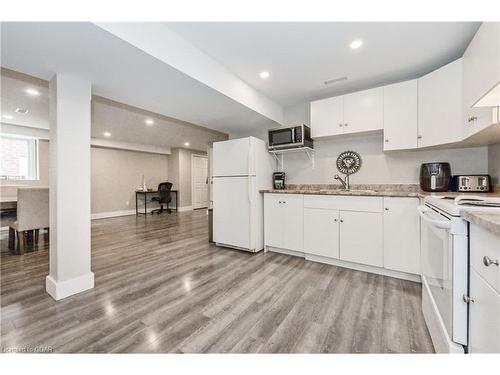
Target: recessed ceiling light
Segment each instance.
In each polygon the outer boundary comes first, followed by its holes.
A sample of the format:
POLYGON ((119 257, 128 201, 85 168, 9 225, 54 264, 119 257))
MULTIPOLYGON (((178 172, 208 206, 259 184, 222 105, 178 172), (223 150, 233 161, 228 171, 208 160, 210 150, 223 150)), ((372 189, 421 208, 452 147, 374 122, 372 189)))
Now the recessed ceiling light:
POLYGON ((154 123, 155 122, 151 119, 146 119, 145 122, 147 125, 153 125, 154 123))
POLYGON ((30 111, 29 110, 22 108, 18 108, 20 107, 16 108, 15 112, 18 113, 22 114, 26 114, 30 111))
POLYGON ((187 147, 191 145, 190 144, 189 142, 185 142, 184 145, 185 146, 187 147))
POLYGON ((9 119, 9 120, 13 118, 13 116, 11 115, 6 114, 2 116, 4 117, 2 118, 8 119, 9 119))
POLYGON ((110 137, 111 135, 111 133, 109 132, 104 132, 103 136, 104 135, 106 137, 110 137))
POLYGON ((355 40, 350 43, 350 48, 352 49, 356 49, 360 48, 363 44, 363 41, 359 39, 355 40))
POLYGON ((270 74, 268 71, 263 71, 259 73, 259 75, 262 79, 266 79, 269 78, 270 74))
POLYGON ((39 95, 39 91, 36 91, 38 90, 31 88, 29 88, 25 90, 26 93, 33 96, 37 96, 39 95))

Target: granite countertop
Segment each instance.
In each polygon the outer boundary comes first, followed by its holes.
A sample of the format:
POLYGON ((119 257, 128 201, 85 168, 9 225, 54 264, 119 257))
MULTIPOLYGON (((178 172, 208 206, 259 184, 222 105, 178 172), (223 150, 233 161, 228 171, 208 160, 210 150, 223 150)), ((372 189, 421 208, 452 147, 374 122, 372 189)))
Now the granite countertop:
POLYGON ((461 216, 466 220, 470 222, 481 226, 487 229, 496 234, 500 235, 500 212, 498 213, 487 212, 468 210, 464 209, 462 212, 461 216))
MULTIPOLYGON (((288 185, 286 189, 278 189, 260 190, 261 193, 297 194, 328 195, 357 196, 401 197, 414 197, 421 198, 432 195, 439 196, 450 196, 454 197, 465 194, 457 192, 445 192, 435 193, 422 191, 418 185, 414 184, 388 184, 352 185, 351 190, 343 190, 340 185, 316 184, 305 184, 303 185, 288 185)), ((490 196, 500 196, 500 192, 492 193, 476 193, 473 195, 490 196)))

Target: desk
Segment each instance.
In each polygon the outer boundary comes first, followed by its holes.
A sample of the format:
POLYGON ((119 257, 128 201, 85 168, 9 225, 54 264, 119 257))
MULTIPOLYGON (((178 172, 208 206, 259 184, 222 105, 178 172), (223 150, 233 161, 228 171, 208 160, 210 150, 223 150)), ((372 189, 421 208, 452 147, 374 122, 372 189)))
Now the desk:
POLYGON ((11 210, 15 211, 17 208, 17 197, 4 197, 0 198, 0 211, 11 211, 11 210))
MULTIPOLYGON (((136 215, 142 214, 147 215, 147 198, 148 194, 153 194, 158 195, 158 191, 157 190, 153 191, 154 190, 148 191, 136 191, 135 197, 136 201, 136 215), (144 212, 139 211, 138 202, 138 198, 142 196, 144 202, 144 212)), ((178 207, 178 191, 176 190, 170 190, 170 194, 175 194, 175 206, 174 210, 177 211, 178 207)))

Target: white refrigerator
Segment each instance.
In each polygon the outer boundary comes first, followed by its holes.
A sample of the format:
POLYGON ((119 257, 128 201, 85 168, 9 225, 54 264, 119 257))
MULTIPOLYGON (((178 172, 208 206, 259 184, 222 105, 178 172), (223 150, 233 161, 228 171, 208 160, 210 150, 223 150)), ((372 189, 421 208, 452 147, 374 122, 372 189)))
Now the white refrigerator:
POLYGON ((213 238, 217 245, 253 252, 258 252, 264 248, 263 195, 258 191, 271 188, 274 159, 268 152, 266 142, 254 137, 247 137, 214 143, 213 148, 213 238))

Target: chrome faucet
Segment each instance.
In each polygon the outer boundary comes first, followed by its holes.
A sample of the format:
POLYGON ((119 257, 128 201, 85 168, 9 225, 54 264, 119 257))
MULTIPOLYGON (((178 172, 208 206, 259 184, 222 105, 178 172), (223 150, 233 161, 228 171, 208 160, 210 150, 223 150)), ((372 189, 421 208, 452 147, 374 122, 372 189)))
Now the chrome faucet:
POLYGON ((345 191, 350 189, 349 177, 349 173, 348 175, 347 173, 345 179, 342 179, 337 173, 334 177, 334 179, 339 181, 342 185, 345 191))

